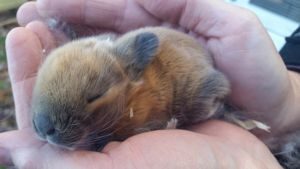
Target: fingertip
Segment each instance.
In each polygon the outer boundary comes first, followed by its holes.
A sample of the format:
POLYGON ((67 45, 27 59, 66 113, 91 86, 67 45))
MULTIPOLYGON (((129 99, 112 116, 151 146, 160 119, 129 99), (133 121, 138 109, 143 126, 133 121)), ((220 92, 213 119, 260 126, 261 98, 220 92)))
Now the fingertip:
POLYGON ((47 18, 51 17, 60 20, 67 21, 68 23, 72 23, 88 25, 102 29, 111 29, 118 32, 124 32, 141 27, 152 25, 157 25, 161 22, 155 18, 143 9, 133 0, 120 0, 116 1, 100 0, 90 1, 92 0, 63 0, 65 1, 57 0, 37 0, 37 10, 41 16, 47 18))
POLYGON ((28 74, 32 74, 32 72, 29 73, 28 71, 32 71, 34 72, 36 71, 35 67, 37 66, 35 61, 39 61, 40 53, 41 55, 42 47, 40 41, 36 35, 31 31, 25 28, 21 27, 19 27, 12 29, 8 34, 6 40, 6 46, 8 65, 10 76, 12 83, 16 83, 16 82, 24 80, 24 73, 28 74), (28 62, 31 61, 33 62, 28 62))
POLYGON ((37 46, 41 46, 38 40, 34 34, 30 31, 23 27, 18 27, 14 28, 7 34, 5 44, 7 53, 8 61, 10 61, 10 58, 13 58, 17 56, 13 54, 18 51, 17 48, 21 46, 22 48, 27 41, 31 41, 31 43, 33 43, 37 46), (32 41, 30 40, 35 39, 32 41))
POLYGON ((17 14, 17 18, 19 25, 24 26, 31 22, 31 21, 36 20, 42 20, 42 18, 39 14, 37 10, 36 3, 37 2, 30 1, 32 2, 27 2, 25 3, 18 9, 17 14))
MULTIPOLYGON (((23 36, 25 35, 23 33, 25 28, 21 27, 15 27, 17 28, 13 28, 7 35, 5 41, 5 46, 7 55, 8 65, 11 65, 11 67, 14 67, 14 61, 15 61, 14 57, 17 57, 13 54, 14 52, 14 48, 19 45, 24 43, 25 40, 23 36)), ((11 76, 10 75, 11 80, 13 80, 11 76)))
POLYGON ((47 25, 44 23, 40 21, 33 21, 26 25, 26 28, 30 30, 34 33, 35 33, 38 38, 39 38, 41 45, 42 50, 43 52, 43 56, 46 56, 52 49, 56 47, 56 44, 55 39, 49 30, 47 25))
POLYGON ((16 45, 20 43, 22 43, 23 38, 17 38, 20 36, 18 35, 23 36, 21 32, 25 29, 21 27, 17 27, 15 28, 14 28, 11 30, 10 31, 7 35, 6 38, 6 49, 10 49, 12 45, 13 46, 16 45))
MULTIPOLYGON (((17 51, 16 48, 28 46, 27 42, 31 43, 29 44, 33 44, 36 46, 40 49, 41 48, 41 44, 38 38, 35 33, 31 31, 26 28, 22 27, 17 27, 15 28, 14 28, 7 34, 6 39, 6 49, 13 52, 13 51, 17 51)), ((10 52, 7 53, 10 54, 10 52)))
POLYGON ((37 0, 36 5, 38 13, 43 17, 48 17, 49 13, 47 9, 51 8, 51 0, 37 0))

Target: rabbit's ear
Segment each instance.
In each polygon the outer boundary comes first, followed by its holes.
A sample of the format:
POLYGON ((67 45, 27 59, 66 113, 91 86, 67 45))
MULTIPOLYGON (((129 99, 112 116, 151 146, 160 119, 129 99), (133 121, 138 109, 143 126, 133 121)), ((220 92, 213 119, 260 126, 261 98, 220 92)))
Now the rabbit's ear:
POLYGON ((144 71, 154 58, 156 56, 159 43, 158 37, 153 33, 148 32, 144 32, 136 35, 132 38, 129 38, 116 43, 115 50, 117 54, 118 58, 120 58, 121 64, 124 68, 128 75, 132 80, 138 80, 142 76, 144 71))

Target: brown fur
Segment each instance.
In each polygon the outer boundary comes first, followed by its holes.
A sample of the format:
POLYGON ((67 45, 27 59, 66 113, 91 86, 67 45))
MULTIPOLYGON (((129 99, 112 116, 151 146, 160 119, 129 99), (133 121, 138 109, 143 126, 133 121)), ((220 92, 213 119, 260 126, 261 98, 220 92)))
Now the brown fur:
MULTIPOLYGON (((38 122, 38 115, 48 115, 55 128, 59 134, 50 138, 50 142, 68 147, 85 148, 85 144, 89 147, 97 141, 92 137, 113 136, 109 139, 118 140, 123 140, 135 134, 142 132, 166 128, 167 122, 174 117, 178 120, 178 128, 207 119, 215 115, 222 106, 223 102, 229 91, 229 85, 225 77, 213 68, 212 60, 203 50, 196 40, 180 32, 164 28, 145 28, 128 33, 116 40, 110 42, 100 37, 94 37, 77 40, 61 47, 52 52, 40 69, 34 91, 34 97, 32 106, 34 122, 38 122), (142 72, 140 77, 126 65, 135 50, 132 44, 137 36, 145 32, 154 34, 158 39, 158 46, 155 50, 155 56, 142 72), (89 98, 93 98, 95 94, 103 95, 89 104, 89 98)), ((38 130, 36 132, 45 138, 38 130)))

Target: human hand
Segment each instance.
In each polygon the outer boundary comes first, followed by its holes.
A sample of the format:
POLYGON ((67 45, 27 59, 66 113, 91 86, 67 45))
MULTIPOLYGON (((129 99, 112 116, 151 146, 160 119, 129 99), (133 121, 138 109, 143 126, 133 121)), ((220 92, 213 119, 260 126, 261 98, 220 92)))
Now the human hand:
POLYGON ((19 130, 0 134, 0 163, 5 164, 9 164, 13 163, 20 169, 34 168, 43 169, 49 168, 54 169, 67 168, 101 168, 105 169, 120 168, 141 168, 146 169, 155 168, 170 169, 199 168, 212 169, 217 168, 232 169, 247 168, 251 169, 260 168, 270 168, 275 169, 280 167, 268 149, 255 137, 249 133, 237 127, 223 122, 213 121, 204 124, 191 127, 191 131, 175 130, 169 130, 150 132, 132 137, 122 143, 114 142, 109 144, 104 148, 103 153, 82 151, 71 151, 63 150, 44 142, 38 140, 30 126, 29 111, 31 87, 34 80, 33 78, 40 64, 44 43, 52 43, 52 37, 42 24, 34 22, 24 28, 18 28, 11 31, 7 38, 7 46, 9 69, 14 92, 15 102, 17 109, 18 124, 19 130), (35 62, 31 62, 32 58, 35 62))
POLYGON ((171 130, 151 132, 135 136, 121 143, 111 143, 105 148, 103 153, 82 151, 69 151, 59 149, 37 139, 30 126, 29 113, 30 95, 34 81, 34 76, 42 59, 42 54, 44 43, 52 44, 53 38, 46 28, 38 22, 29 24, 26 28, 18 28, 13 30, 7 37, 7 46, 9 69, 12 82, 17 113, 19 130, 0 134, 0 163, 5 164, 9 164, 14 163, 19 169, 28 168, 39 168, 37 169, 49 168, 53 169, 58 168, 102 168, 106 169, 117 168, 162 168, 166 169, 185 168, 229 168, 231 169, 245 167, 253 169, 256 168, 280 168, 280 167, 268 149, 256 138, 246 131, 226 123, 213 121, 202 125, 194 126, 191 131, 171 130), (266 159, 262 162, 258 159, 266 159))
POLYGON ((146 133, 132 137, 121 143, 111 143, 107 145, 102 153, 82 151, 68 151, 59 149, 36 139, 31 131, 24 129, 16 131, 0 134, 0 141, 1 145, 0 154, 0 164, 9 164, 12 162, 20 169, 62 169, 60 168, 69 169, 96 168, 109 169, 119 168, 126 169, 138 168, 147 169, 197 169, 201 168, 206 169, 214 169, 218 168, 227 169, 279 169, 281 168, 272 155, 262 142, 249 133, 237 127, 223 122, 212 121, 199 126, 194 126, 193 132, 181 130, 164 130, 146 133))
POLYGON ((30 105, 32 88, 37 70, 43 59, 43 54, 44 48, 55 48, 55 40, 51 34, 44 25, 38 22, 32 22, 24 28, 17 28, 10 32, 7 38, 7 48, 9 71, 12 83, 16 109, 17 122, 19 130, 0 134, 0 163, 5 164, 9 164, 14 163, 19 169, 28 168, 39 168, 37 169, 49 168, 53 169, 58 168, 102 168, 106 169, 117 168, 158 168, 169 169, 200 168, 210 169, 219 168, 229 169, 240 168, 270 168, 274 169, 280 167, 265 145, 250 133, 230 124, 218 121, 212 121, 199 125, 191 127, 191 131, 175 130, 169 130, 150 132, 132 137, 122 143, 114 142, 109 144, 104 148, 103 153, 82 151, 69 151, 60 149, 45 142, 38 140, 31 127, 30 112, 30 105))
POLYGON ((77 1, 41 0, 37 2, 30 2, 22 6, 18 14, 18 19, 21 25, 24 25, 35 19, 39 19, 43 17, 53 17, 60 18, 68 22, 95 27, 99 30, 112 30, 119 33, 122 33, 139 27, 146 26, 172 25, 173 29, 178 29, 184 31, 197 38, 202 45, 210 52, 215 61, 216 67, 224 73, 229 79, 232 85, 231 101, 236 105, 251 112, 249 115, 262 121, 270 125, 273 133, 286 131, 299 127, 298 105, 295 101, 297 90, 300 90, 300 86, 296 79, 300 79, 300 76, 287 71, 280 57, 265 30, 254 15, 248 11, 238 8, 217 0, 213 1, 205 0, 200 1, 194 0, 172 1, 154 0, 150 1, 142 0, 130 0, 108 1, 104 0, 90 1, 89 0, 77 1))

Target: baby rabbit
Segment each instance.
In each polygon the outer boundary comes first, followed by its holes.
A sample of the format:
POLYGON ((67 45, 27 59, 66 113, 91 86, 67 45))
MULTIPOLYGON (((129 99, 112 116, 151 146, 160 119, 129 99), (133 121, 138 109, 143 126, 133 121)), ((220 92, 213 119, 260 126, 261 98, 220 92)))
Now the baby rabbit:
POLYGON ((33 116, 33 125, 38 135, 50 143, 71 149, 82 149, 95 150, 100 149, 111 140, 121 141, 131 136, 142 132, 175 127, 181 128, 213 117, 224 112, 224 102, 231 89, 225 76, 214 68, 212 60, 204 51, 196 40, 185 34, 169 29, 157 27, 149 27, 130 32, 119 38, 109 35, 90 37, 72 41, 51 52, 39 71, 33 94, 32 110, 33 116))

